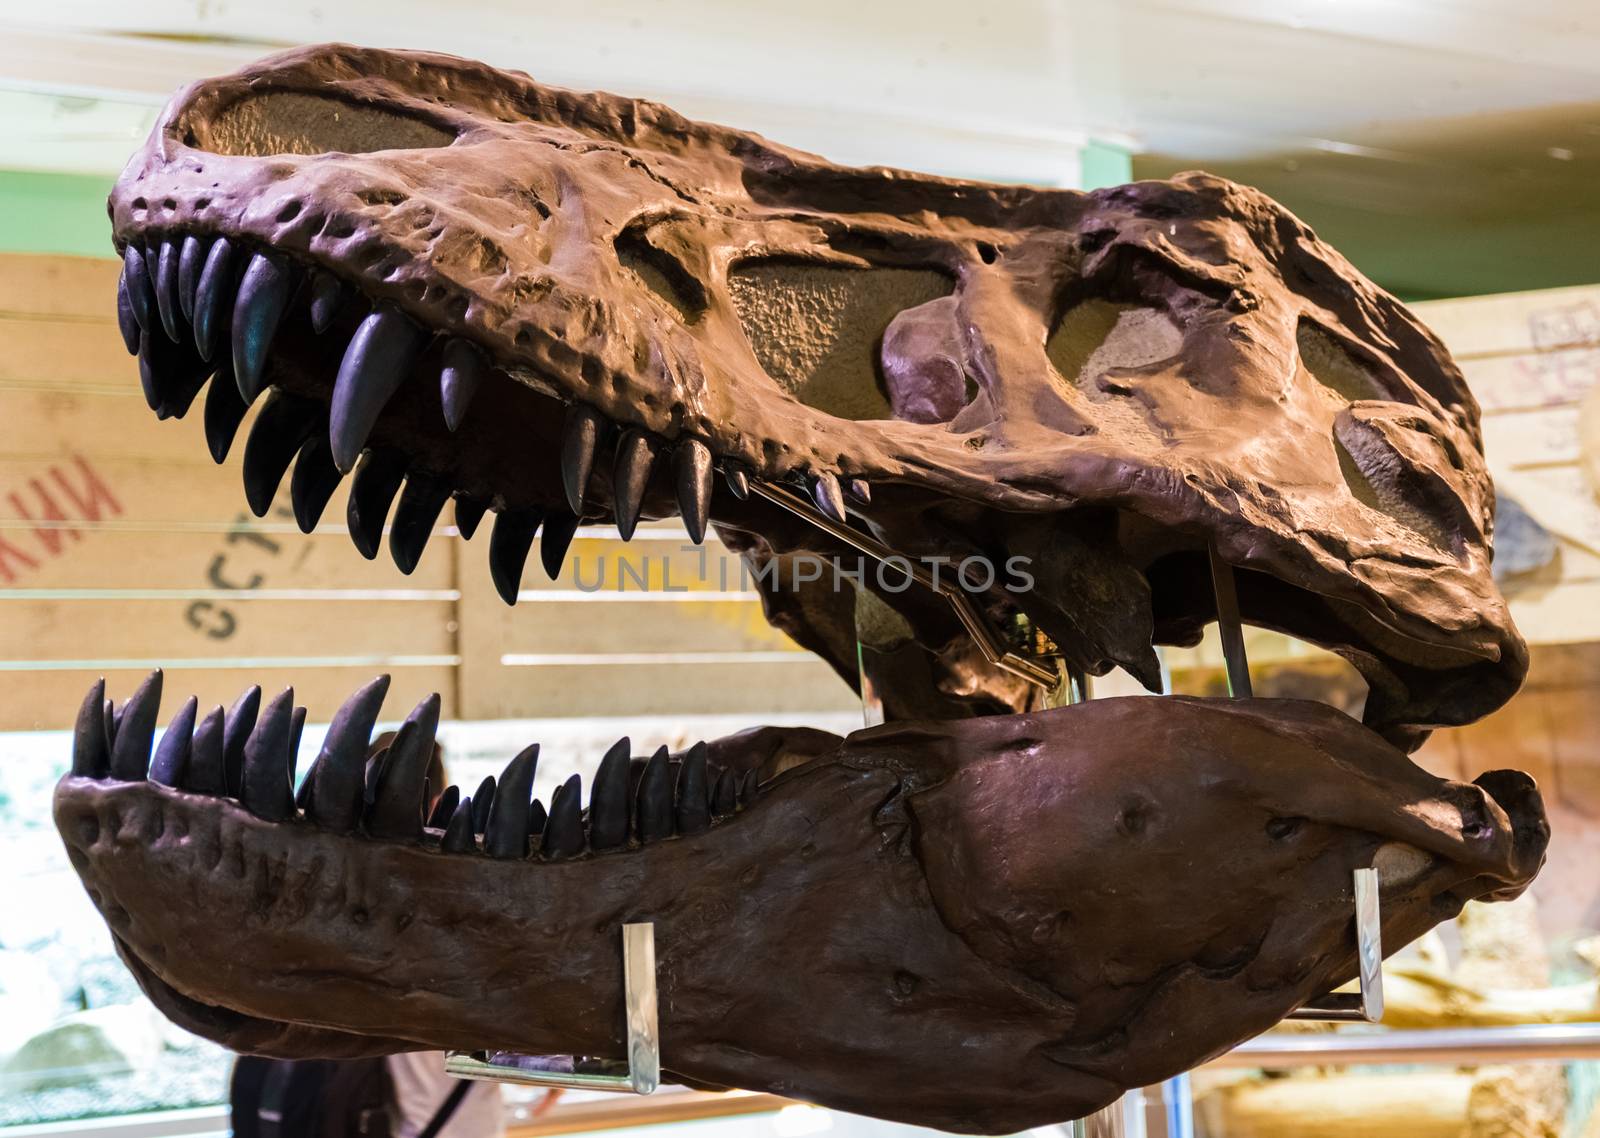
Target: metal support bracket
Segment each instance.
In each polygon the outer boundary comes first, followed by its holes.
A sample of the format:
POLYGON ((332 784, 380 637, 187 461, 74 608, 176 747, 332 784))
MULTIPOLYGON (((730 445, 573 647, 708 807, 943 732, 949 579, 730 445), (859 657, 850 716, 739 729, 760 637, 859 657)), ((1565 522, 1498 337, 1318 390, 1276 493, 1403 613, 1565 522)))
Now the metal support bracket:
POLYGON ((653 923, 629 923, 622 926, 624 990, 628 1060, 623 1061, 577 1056, 521 1056, 500 1051, 448 1052, 445 1061, 446 1073, 461 1079, 495 1081, 547 1088, 566 1088, 648 1095, 657 1089, 660 1079, 657 984, 653 923))
POLYGON ((1358 992, 1331 992, 1291 1012, 1286 1019, 1337 1022, 1379 1022, 1384 1012, 1379 876, 1376 867, 1354 869, 1353 876, 1359 988, 1358 992))

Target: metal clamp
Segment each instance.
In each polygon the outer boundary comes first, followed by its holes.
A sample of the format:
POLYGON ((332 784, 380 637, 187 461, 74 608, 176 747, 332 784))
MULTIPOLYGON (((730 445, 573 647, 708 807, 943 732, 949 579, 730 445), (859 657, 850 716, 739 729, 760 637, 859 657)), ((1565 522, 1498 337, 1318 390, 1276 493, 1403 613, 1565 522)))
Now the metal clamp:
POLYGON ((445 1063, 446 1073, 461 1079, 495 1081, 549 1088, 566 1088, 648 1095, 658 1088, 660 1081, 657 986, 653 923, 629 923, 622 926, 624 987, 628 1057, 626 1061, 577 1056, 524 1056, 491 1051, 447 1052, 445 1063))
POLYGON ((1331 992, 1291 1012, 1286 1018, 1292 1020, 1338 1022, 1379 1022, 1384 1012, 1379 876, 1376 867, 1354 869, 1353 877, 1356 924, 1359 992, 1331 992))

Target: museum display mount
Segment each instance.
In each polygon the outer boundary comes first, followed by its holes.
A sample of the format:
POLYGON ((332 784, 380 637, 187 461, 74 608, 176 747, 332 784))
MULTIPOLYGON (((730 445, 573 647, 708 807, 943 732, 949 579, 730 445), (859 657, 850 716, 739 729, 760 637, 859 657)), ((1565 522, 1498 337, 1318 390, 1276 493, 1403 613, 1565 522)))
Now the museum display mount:
POLYGON ((343 476, 353 474, 347 521, 359 552, 414 567, 447 499, 465 538, 492 509, 491 575, 513 602, 536 534, 546 571, 558 572, 578 525, 678 516, 697 540, 709 525, 757 571, 768 619, 880 702, 886 723, 842 737, 804 728, 761 728, 644 760, 619 740, 584 796, 574 775, 547 804, 531 800, 536 744, 475 800, 425 784, 440 700, 424 697, 382 755, 367 754, 389 681, 376 679, 342 707, 296 796, 293 765, 304 708, 252 689, 229 712, 185 703, 151 755, 162 674, 116 705, 99 685, 85 698, 54 813, 71 859, 148 996, 181 1026, 244 1051, 328 1057, 420 1048, 628 1058, 619 930, 654 925, 661 1078, 762 1090, 907 1122, 993 1133, 1079 1116, 1228 1049, 1358 974, 1354 874, 1378 870, 1383 948, 1395 950, 1473 900, 1515 897, 1540 869, 1549 830, 1532 778, 1495 770, 1469 784, 1431 777, 1406 756, 1430 731, 1482 717, 1517 690, 1528 658, 1489 572, 1492 500, 1473 399, 1439 341, 1288 213, 1257 192, 1201 174, 1086 193, 957 182, 898 171, 846 168, 634 99, 564 91, 460 59, 332 45, 295 51, 180 91, 111 194, 122 330, 158 418, 184 416, 205 388, 206 441, 220 462, 258 399, 243 458, 246 501, 263 514, 287 473, 295 519, 311 531, 343 476), (1362 722, 1312 701, 1245 698, 1240 621, 1290 633, 1350 660, 1369 687, 1362 722), (1122 698, 1056 703, 1116 666, 1159 690, 1158 644, 1191 644, 1221 616, 1240 699, 1122 698), (850 571, 861 548, 904 560, 901 572, 850 571))

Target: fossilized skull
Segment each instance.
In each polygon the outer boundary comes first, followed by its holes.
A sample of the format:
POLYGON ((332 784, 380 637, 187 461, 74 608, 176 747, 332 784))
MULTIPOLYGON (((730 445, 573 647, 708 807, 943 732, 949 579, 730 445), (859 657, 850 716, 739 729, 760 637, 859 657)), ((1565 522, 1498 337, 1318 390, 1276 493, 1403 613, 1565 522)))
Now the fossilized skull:
POLYGON ((1025 565, 1032 587, 973 586, 988 621, 1033 629, 1071 667, 1099 674, 1116 665, 1157 687, 1156 643, 1192 643, 1216 613, 1207 550, 1235 566, 1243 619, 1332 648, 1367 678, 1366 727, 1326 708, 1289 701, 1109 700, 1043 711, 1033 688, 990 665, 941 599, 874 578, 768 583, 768 617, 855 682, 858 641, 894 724, 848 737, 769 729, 643 764, 615 750, 584 806, 578 785, 530 806, 532 752, 514 759, 488 805, 455 800, 424 820, 421 764, 438 710, 426 700, 362 787, 381 684, 357 693, 294 801, 292 695, 203 717, 186 704, 146 776, 159 682, 110 714, 91 691, 56 815, 76 864, 145 988, 179 1022, 236 1046, 294 1056, 442 1045, 621 1055, 617 924, 658 923, 664 1065, 690 1082, 770 1089, 874 1114, 964 1129, 1005 1130, 1076 1115, 1227 1048, 1354 972, 1349 875, 1378 859, 1391 950, 1476 898, 1514 894, 1536 873, 1548 833, 1531 779, 1500 771, 1469 787, 1427 777, 1403 755, 1432 729, 1484 715, 1517 689, 1527 657, 1489 575, 1490 494, 1472 398, 1439 342, 1291 216, 1258 193, 1203 175, 1087 193, 962 183, 890 170, 851 170, 634 99, 566 92, 458 59, 330 46, 294 52, 180 92, 116 186, 110 212, 125 268, 119 315, 157 415, 183 415, 206 383, 206 436, 220 461, 253 400, 270 388, 245 447, 246 496, 264 511, 291 463, 294 510, 308 530, 351 469, 350 533, 374 557, 393 501, 389 548, 409 571, 448 497, 465 534, 492 508, 491 565, 511 600, 536 533, 553 576, 579 522, 680 515, 694 535, 709 524, 761 569, 849 548, 755 489, 798 482, 824 515, 910 557, 1025 565))

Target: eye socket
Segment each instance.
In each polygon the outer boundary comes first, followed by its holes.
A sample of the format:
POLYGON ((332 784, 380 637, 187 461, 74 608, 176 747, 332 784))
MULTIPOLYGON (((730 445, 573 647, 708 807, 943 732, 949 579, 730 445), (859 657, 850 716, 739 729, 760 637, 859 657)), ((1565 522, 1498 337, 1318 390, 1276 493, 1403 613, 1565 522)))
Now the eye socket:
POLYGON ((1112 369, 1144 367, 1175 356, 1182 350, 1183 333, 1165 312, 1152 308, 1094 298, 1068 308, 1047 341, 1046 352, 1053 367, 1067 382, 1094 393, 1099 390, 1096 381, 1112 369))
POLYGON ((887 267, 859 268, 784 258, 740 262, 729 272, 729 290, 740 322, 759 363, 773 380, 805 404, 841 418, 863 420, 892 418, 892 410, 883 390, 879 345, 890 322, 901 312, 950 294, 955 282, 939 270, 887 267))
POLYGON ((1296 340, 1301 363, 1314 380, 1343 403, 1376 400, 1390 400, 1390 396, 1370 370, 1333 337, 1303 317, 1297 325, 1296 340))
POLYGON ((208 124, 199 143, 202 149, 230 156, 263 157, 286 154, 367 153, 379 151, 446 147, 454 141, 456 135, 420 118, 390 109, 364 105, 325 95, 286 91, 264 91, 247 95, 223 108, 208 124))
POLYGON ((1280 841, 1289 839, 1299 833, 1306 821, 1305 817, 1295 816, 1275 817, 1268 821, 1265 828, 1268 836, 1274 840, 1280 841))

